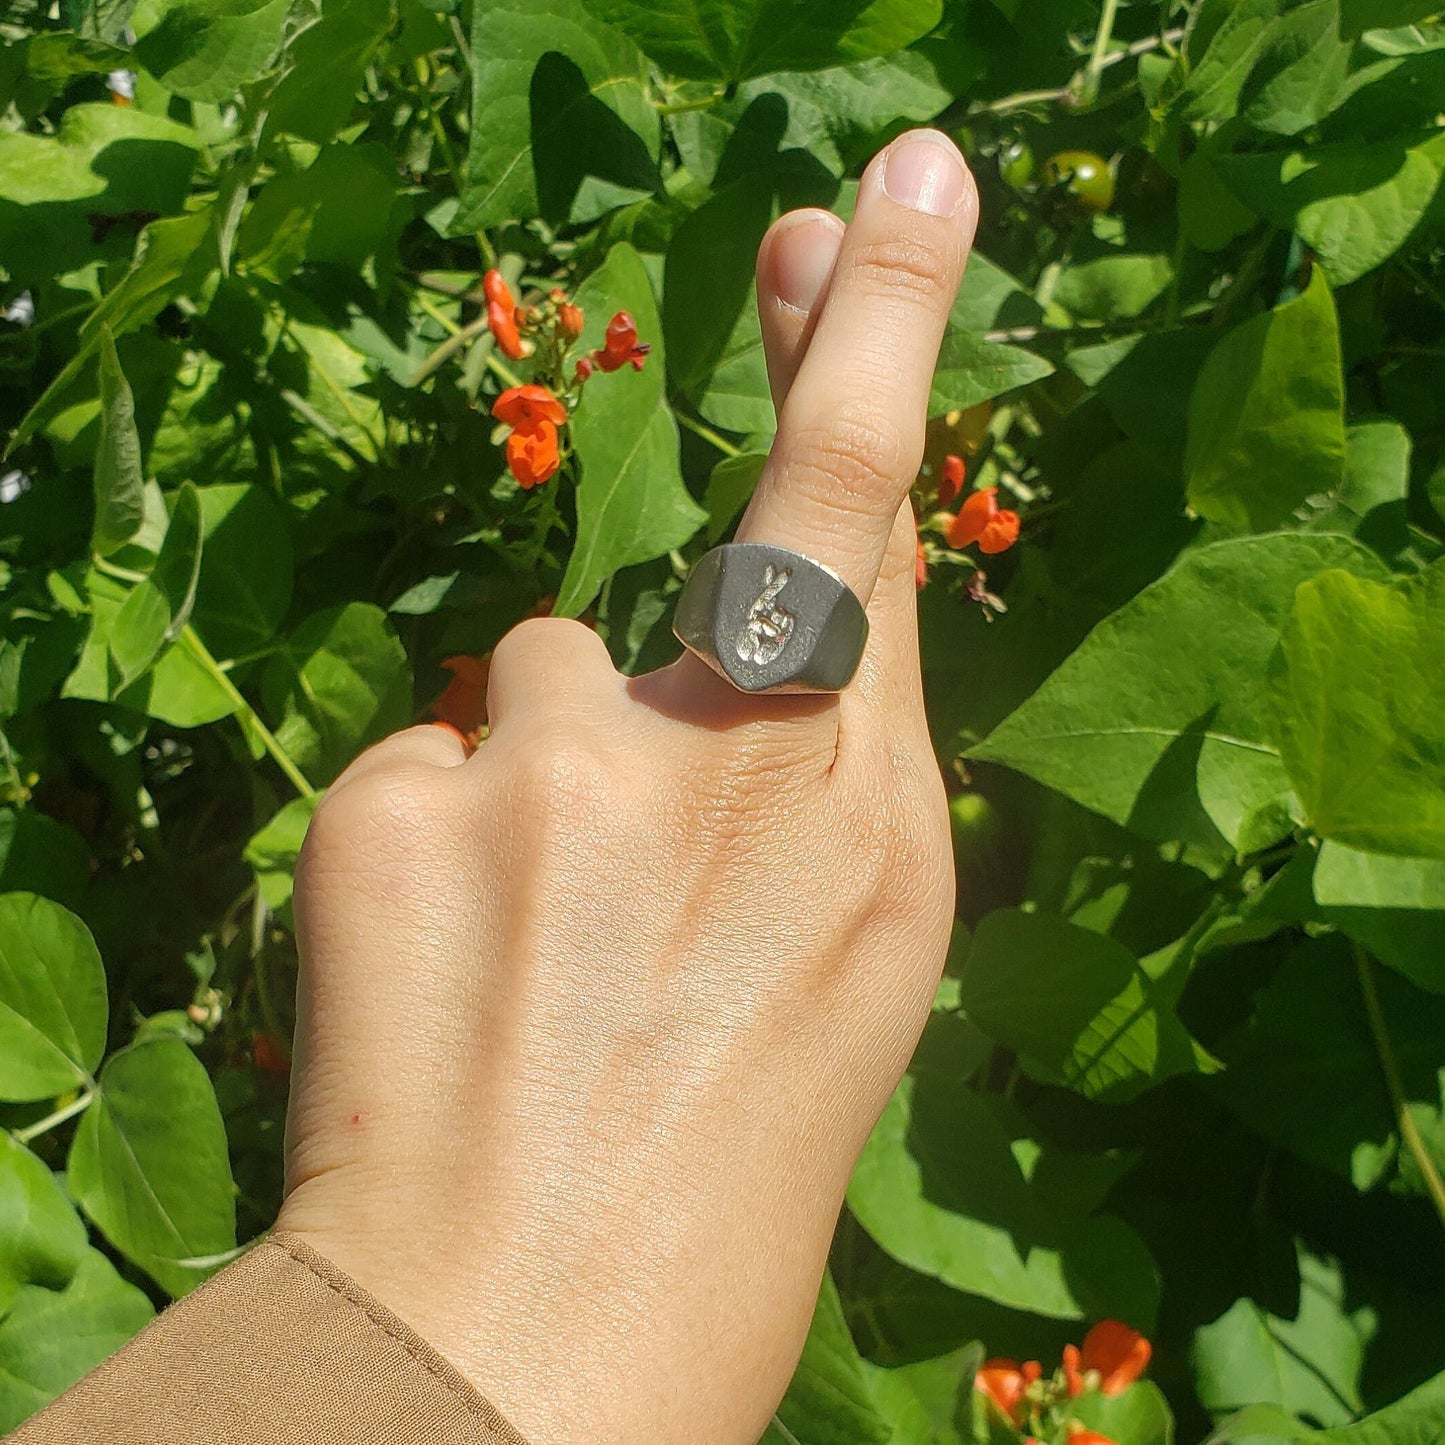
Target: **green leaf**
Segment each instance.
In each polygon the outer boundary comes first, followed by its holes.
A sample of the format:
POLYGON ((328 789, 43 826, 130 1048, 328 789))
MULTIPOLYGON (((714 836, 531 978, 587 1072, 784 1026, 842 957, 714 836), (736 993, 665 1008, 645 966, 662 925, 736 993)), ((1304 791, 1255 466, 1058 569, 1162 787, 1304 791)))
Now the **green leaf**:
POLYGON ((1283 524, 1308 496, 1337 489, 1342 482, 1346 448, 1343 408, 1344 391, 1338 323, 1324 275, 1317 271, 1302 295, 1227 332, 1207 358, 1191 397, 1186 465, 1189 504, 1202 516, 1240 530, 1265 531, 1283 524))
POLYGON ((143 6, 149 26, 135 40, 135 54, 140 63, 169 90, 194 101, 228 101, 244 85, 267 74, 280 53, 291 0, 164 0, 159 4, 143 6))
POLYGON ((31 807, 0 810, 0 893, 19 892, 36 893, 72 908, 84 893, 89 876, 90 848, 84 836, 31 807))
POLYGON ((947 107, 954 93, 940 81, 932 63, 918 51, 902 51, 862 62, 803 73, 774 74, 742 83, 733 95, 703 110, 685 111, 669 119, 684 164, 697 180, 718 187, 772 164, 781 152, 802 151, 839 178, 905 124, 929 120, 947 107))
MULTIPOLYGON (((1251 1129, 1308 1162, 1353 1182, 1357 1189, 1370 1189, 1389 1173, 1397 1146, 1395 1119, 1365 1012, 1349 943, 1335 934, 1296 947, 1258 998, 1257 1012, 1247 1028, 1218 1047, 1228 1067, 1209 1085, 1251 1129)), ((1441 1100, 1440 1071, 1445 1065, 1445 1000, 1423 993, 1388 970, 1374 970, 1374 980, 1399 1067, 1405 1097, 1413 1104, 1438 1110, 1441 1100)))
POLYGON ((63 31, 33 33, 16 48, 23 51, 25 81, 16 87, 15 102, 27 120, 32 120, 77 76, 87 74, 104 74, 126 64, 127 50, 98 40, 63 31))
POLYGON ((1068 1403, 1069 1416, 1088 1428, 1101 1432, 1118 1445, 1174 1445, 1174 1421, 1163 1393, 1151 1381, 1140 1381, 1117 1396, 1106 1396, 1096 1391, 1089 1391, 1068 1403))
POLYGON ((1375 141, 1352 140, 1280 153, 1216 157, 1212 164, 1237 199, 1282 229, 1296 231, 1317 257, 1332 286, 1344 286, 1375 268, 1406 245, 1434 206, 1445 170, 1445 132, 1435 130, 1420 136, 1375 141))
POLYGON ((1326 842, 1321 846, 1313 877, 1314 897, 1324 907, 1432 910, 1445 911, 1445 862, 1439 859, 1391 856, 1355 850, 1335 842, 1326 842))
POLYGON ((825 1273, 811 1326, 793 1379, 768 1431, 763 1436, 762 1445, 889 1445, 894 1433, 876 1412, 864 1367, 844 1317, 841 1301, 830 1273, 825 1273))
POLYGON ((1445 861, 1363 852, 1329 840, 1320 847, 1311 878, 1320 921, 1331 923, 1373 955, 1427 991, 1445 995, 1445 861))
POLYGON ((1242 203, 1221 177, 1215 148, 1201 145, 1184 163, 1179 176, 1178 210, 1181 229, 1191 245, 1211 253, 1221 250, 1258 223, 1255 211, 1242 203))
POLYGON ((312 818, 320 801, 319 796, 296 798, 285 805, 251 838, 243 856, 256 872, 257 884, 267 908, 274 914, 282 914, 290 903, 296 862, 312 818))
POLYGON ((1290 1442, 1316 1438, 1316 1432, 1301 1424, 1298 1420, 1273 1406, 1260 1405, 1249 1407, 1229 1417, 1208 1438, 1204 1445, 1286 1445, 1290 1442))
POLYGON ((1306 526, 1316 530, 1354 536, 1397 566, 1410 549, 1406 502, 1409 489, 1412 441, 1409 432, 1395 420, 1382 419, 1350 425, 1347 432, 1346 472, 1341 487, 1333 493, 1309 498, 1306 526))
POLYGON ((226 659, 258 651, 271 643, 283 622, 291 600, 294 571, 292 540, 284 512, 261 485, 225 484, 202 487, 198 492, 204 526, 203 561, 191 622, 215 657, 226 659))
POLYGON ((86 1230, 49 1167, 8 1133, 0 1130, 0 1319, 10 1310, 18 1293, 32 1284, 55 1290, 63 1289, 81 1265, 88 1248, 86 1230))
POLYGON ((1112 245, 1096 245, 1076 253, 1060 274, 1053 300, 1075 319, 1114 323, 1141 315, 1167 288, 1174 272, 1168 255, 1136 251, 1119 251, 1112 245))
MULTIPOLYGON (((227 717, 236 711, 236 701, 197 651, 188 629, 183 629, 175 645, 161 655, 155 667, 114 699, 122 705, 181 727, 195 727, 227 717)), ((91 627, 79 659, 61 688, 62 697, 111 701, 113 694, 109 638, 127 595, 125 585, 93 569, 85 577, 91 612, 91 627)))
POLYGON ((1267 682, 1267 670, 1299 585, 1328 567, 1345 567, 1362 576, 1386 576, 1370 552, 1343 538, 1285 533, 1226 541, 1187 553, 1172 570, 1100 624, 1034 694, 969 755, 1004 763, 1147 837, 1217 843, 1221 836, 1238 849, 1266 846, 1289 830, 1290 783, 1279 756, 1267 682))
POLYGON ((1445 1416, 1445 1373, 1441 1373, 1416 1389, 1399 1401, 1357 1423, 1327 1430, 1318 1437, 1316 1445, 1440 1445, 1442 1420, 1445 1416))
POLYGON ((277 129, 299 135, 319 145, 330 141, 345 124, 352 111, 367 66, 385 40, 392 20, 392 0, 327 0, 318 19, 290 41, 285 50, 289 68, 271 91, 269 124, 277 129))
POLYGON ((120 1051, 108 1060, 100 1076, 98 1096, 82 1118, 69 1155, 68 1178, 72 1197, 112 1244, 174 1296, 185 1294, 215 1270, 204 1262, 235 1247, 235 1200, 223 1121, 207 1071, 187 1046, 174 1038, 155 1038, 120 1051))
POLYGON ((9 1313, 0 1320, 0 1432, 8 1432, 56 1398, 111 1355, 148 1323, 154 1311, 141 1290, 123 1280, 108 1259, 97 1250, 89 1249, 68 1285, 58 1291, 34 1285, 20 1291, 9 1313))
POLYGON ((1347 36, 1356 36, 1368 30, 1403 27, 1426 19, 1441 12, 1438 0, 1339 0, 1341 32, 1347 36))
POLYGON ((1253 1404, 1273 1404, 1292 1414, 1306 1416, 1326 1425, 1346 1424, 1364 1412, 1359 1383, 1366 1350, 1376 1332, 1376 1316, 1370 1308, 1350 1308, 1348 1282, 1339 1260, 1312 1254, 1297 1242, 1298 1282, 1292 1312, 1284 1313, 1284 1305, 1269 1309, 1249 1296, 1237 1300, 1221 1315, 1195 1332, 1190 1360, 1197 1394, 1205 1407, 1217 1415, 1253 1404))
POLYGON ((666 365, 657 310, 647 273, 638 253, 624 243, 613 247, 604 263, 576 293, 589 321, 581 346, 597 345, 609 317, 620 308, 631 311, 640 337, 654 346, 641 373, 625 368, 613 374, 598 374, 589 382, 571 424, 572 441, 583 467, 577 491, 577 536, 555 609, 559 615, 576 616, 590 603, 606 578, 621 568, 662 555, 685 542, 708 518, 687 493, 679 470, 677 428, 664 397, 666 365))
MULTIPOLYGON (((1282 0, 1240 0, 1215 8, 1224 12, 1224 20, 1209 35, 1203 53, 1193 57, 1185 98, 1185 119, 1197 121, 1222 121, 1239 114, 1243 89, 1275 38, 1282 0)), ((1191 36, 1204 32, 1205 27, 1196 25, 1191 36)))
POLYGON ((971 1022, 1020 1055, 1028 1072, 1045 1081, 1063 1084, 1089 1098, 1120 1102, 1175 1074, 1209 1072, 1216 1065, 1190 1037, 1170 1004, 1157 996, 1154 982, 1125 947, 1109 938, 1043 913, 1004 909, 991 912, 979 922, 962 974, 961 1003, 971 1022))
POLYGON ((1353 47, 1338 35, 1339 0, 1305 0, 1274 24, 1245 90, 1244 120, 1258 129, 1291 136, 1318 123, 1331 113, 1350 69, 1353 47))
POLYGON ((751 498, 767 461, 766 453, 746 452, 720 461, 711 472, 703 503, 708 514, 707 537, 709 544, 715 545, 736 521, 751 498))
POLYGON ((626 37, 595 20, 578 0, 477 0, 472 26, 473 108, 466 183, 452 228, 457 233, 493 225, 508 218, 541 216, 554 222, 586 222, 650 193, 659 185, 660 120, 648 97, 646 59, 626 37))
POLYGON ((91 540, 92 546, 103 554, 113 552, 135 535, 144 520, 143 477, 140 443, 135 423, 133 396, 120 365, 112 334, 106 329, 100 341, 100 385, 101 403, 100 432, 94 468, 95 516, 91 540))
POLYGON ((147 578, 136 584, 116 615, 108 645, 114 669, 113 693, 118 694, 154 665, 161 653, 173 644, 190 617, 196 595, 202 559, 202 518, 197 489, 188 482, 180 489, 155 566, 147 578))
POLYGON ((91 357, 101 350, 106 336, 117 337, 148 322, 186 286, 197 281, 218 262, 213 248, 207 244, 211 237, 211 211, 203 210, 186 216, 152 222, 140 235, 132 262, 120 282, 103 299, 82 325, 79 341, 64 366, 21 421, 10 444, 11 450, 25 441, 58 410, 70 388, 91 357))
MULTIPOLYGON (((88 218, 175 214, 181 209, 200 142, 194 130, 135 108, 101 104, 78 104, 67 108, 54 137, 0 129, 0 253, 13 283, 34 283, 94 261, 97 256, 96 228, 88 218)), ((112 254, 127 252, 134 219, 107 245, 112 254)))
POLYGON ((284 282, 306 261, 328 263, 357 268, 378 251, 391 229, 391 211, 397 188, 396 163, 391 153, 380 145, 334 144, 326 146, 308 168, 274 178, 264 187, 241 226, 236 244, 249 272, 284 282))
POLYGON ((962 1084, 931 1072, 904 1079, 865 1146, 848 1191, 848 1205, 875 1241, 894 1259, 956 1288, 1032 1313, 1066 1320, 1111 1313, 1124 1317, 1149 1311, 1154 1288, 1152 1263, 1136 1234, 1110 1218, 1056 1219, 1024 1176, 1004 1130, 984 1099, 962 1084))
POLYGON ((408 723, 411 711, 411 676, 406 654, 386 614, 372 604, 356 602, 312 615, 285 640, 268 663, 262 678, 262 692, 268 711, 282 719, 275 732, 279 743, 308 777, 329 782, 368 744, 408 723))
POLYGON ((663 68, 685 78, 735 82, 777 71, 806 71, 883 55, 905 48, 934 28, 942 16, 941 0, 850 0, 845 5, 826 0, 712 0, 700 5, 689 0, 588 0, 589 8, 602 19, 628 32, 663 68))
POLYGON ((943 1354, 886 1367, 865 1359, 864 1367, 880 1414, 893 1425, 895 1445, 973 1445, 975 1436, 966 1433, 975 1409, 974 1379, 984 1360, 984 1346, 976 1341, 943 1354))
POLYGON ((1053 373, 1053 364, 1018 346, 988 342, 968 331, 951 331, 944 338, 934 376, 929 404, 929 417, 964 409, 1029 384, 1053 373))
POLYGON ((754 275, 758 246, 771 223, 787 209, 832 204, 838 189, 835 178, 805 157, 795 155, 751 171, 721 190, 677 227, 667 251, 664 286, 669 371, 673 379, 696 398, 714 424, 771 432, 774 422, 756 311, 754 275))
POLYGON ((101 1058, 105 1044, 108 1009, 104 969, 93 939, 82 921, 60 905, 30 893, 11 893, 0 896, 0 1100, 41 1100, 84 1086, 101 1058))
POLYGON ((1310 826, 1321 836, 1357 849, 1445 860, 1445 565, 1438 564, 1418 576, 1393 587, 1334 570, 1301 584, 1284 633, 1273 679, 1280 753, 1310 826))

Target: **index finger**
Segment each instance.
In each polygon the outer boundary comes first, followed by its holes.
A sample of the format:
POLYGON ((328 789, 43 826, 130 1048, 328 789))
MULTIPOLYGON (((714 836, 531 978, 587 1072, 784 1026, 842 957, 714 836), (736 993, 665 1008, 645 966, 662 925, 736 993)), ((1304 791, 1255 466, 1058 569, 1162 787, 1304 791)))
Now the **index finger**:
POLYGON ((937 130, 903 134, 870 163, 860 183, 857 203, 811 343, 783 409, 770 459, 736 535, 739 541, 765 542, 790 548, 832 568, 865 604, 872 595, 896 516, 921 464, 928 399, 937 354, 976 225, 978 206, 974 182, 955 145, 937 130))

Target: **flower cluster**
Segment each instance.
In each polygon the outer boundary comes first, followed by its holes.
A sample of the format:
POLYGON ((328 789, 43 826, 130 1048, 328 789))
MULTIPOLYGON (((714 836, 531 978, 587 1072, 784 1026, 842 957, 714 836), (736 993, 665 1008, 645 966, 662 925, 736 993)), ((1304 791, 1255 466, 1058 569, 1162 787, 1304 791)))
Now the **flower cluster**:
POLYGON ((560 465, 559 428, 567 422, 568 408, 547 388, 537 383, 509 388, 498 397, 491 410, 494 417, 511 429, 506 441, 506 455, 510 470, 524 490, 551 479, 560 465))
POLYGON ((578 361, 576 371, 577 381, 585 381, 595 369, 607 372, 616 371, 629 364, 640 372, 651 345, 638 342, 635 322, 629 312, 620 311, 613 316, 606 330, 604 346, 578 361))
MULTIPOLYGON (((946 511, 964 491, 967 474, 966 463, 961 455, 950 453, 943 459, 936 486, 936 505, 940 509, 931 526, 942 531, 949 548, 958 552, 976 543, 982 554, 994 555, 1010 549, 1019 539, 1021 519, 1016 511, 998 506, 998 487, 990 487, 968 492, 956 515, 946 511)), ((984 606, 986 618, 1006 609, 1000 600, 987 590, 987 574, 977 567, 968 589, 970 598, 984 606)), ((927 584, 929 556, 921 536, 918 542, 915 579, 920 590, 927 584)))
POLYGON ((500 352, 511 361, 534 359, 534 381, 504 390, 492 407, 492 414, 507 428, 506 451, 509 470, 525 491, 549 480, 567 460, 561 433, 586 381, 597 371, 612 372, 629 365, 640 371, 651 345, 638 342, 636 323, 628 311, 615 312, 606 329, 603 346, 577 360, 570 381, 564 380, 567 355, 581 336, 585 323, 584 311, 559 288, 552 289, 538 305, 519 305, 501 272, 492 268, 483 278, 487 325, 500 352))
POLYGON ((1143 1374, 1152 1354, 1151 1344, 1142 1334, 1118 1320, 1102 1320, 1086 1335, 1082 1349, 1072 1344, 1064 1346, 1060 1368, 1046 1379, 1039 1361, 1018 1362, 1003 1358, 989 1359, 977 1373, 974 1387, 987 1398, 993 1408, 1016 1430, 1029 1430, 1023 1445, 1040 1445, 1046 1440, 1064 1445, 1115 1445, 1109 1437, 1087 1428, 1068 1414, 1068 1403, 1088 1393, 1119 1396, 1143 1374))

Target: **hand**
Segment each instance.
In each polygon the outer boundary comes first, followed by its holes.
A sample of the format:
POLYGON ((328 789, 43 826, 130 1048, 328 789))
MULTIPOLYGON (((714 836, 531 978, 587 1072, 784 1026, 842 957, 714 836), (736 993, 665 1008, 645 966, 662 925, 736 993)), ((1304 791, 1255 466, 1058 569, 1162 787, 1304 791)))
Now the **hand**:
POLYGON ((537 1445, 651 1441, 752 1445, 764 1431, 801 1350, 849 1171, 915 1047, 942 966, 953 908, 945 800, 924 718, 916 638, 914 520, 906 497, 920 461, 931 371, 977 218, 973 179, 947 139, 926 131, 902 137, 868 167, 849 228, 822 212, 794 213, 773 226, 759 253, 759 294, 768 365, 781 420, 771 459, 737 535, 792 547, 830 565, 869 605, 871 639, 855 683, 839 697, 759 698, 737 693, 692 656, 632 681, 618 675, 596 634, 572 620, 527 621, 495 649, 488 698, 492 734, 474 757, 441 729, 417 727, 373 747, 340 778, 318 810, 298 869, 296 903, 302 970, 283 1228, 299 1232, 425 1335, 537 1445))

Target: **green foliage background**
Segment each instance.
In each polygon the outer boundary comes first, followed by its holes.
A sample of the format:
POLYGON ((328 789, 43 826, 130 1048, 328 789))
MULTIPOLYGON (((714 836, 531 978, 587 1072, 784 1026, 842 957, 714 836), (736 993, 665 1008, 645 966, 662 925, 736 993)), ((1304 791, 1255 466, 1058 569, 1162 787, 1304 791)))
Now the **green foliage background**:
POLYGON ((451 653, 481 654, 543 598, 593 620, 626 670, 669 658, 668 616, 687 563, 732 526, 774 428, 752 299, 752 254, 772 217, 803 202, 848 209, 861 163, 905 125, 933 120, 956 133, 978 170, 985 219, 939 365, 930 467, 959 436, 946 414, 992 401, 970 468, 1025 513, 1024 541, 988 570, 1009 611, 990 623, 931 531, 932 577, 920 600, 933 732, 954 798, 960 898, 956 946, 921 1050, 857 1169, 807 1352, 769 1440, 919 1444, 1002 1439, 970 1390, 979 1351, 1052 1361, 1098 1317, 1120 1316, 1155 1339, 1154 1381, 1078 1413, 1125 1445, 1191 1440, 1426 1445, 1445 1436, 1445 409, 1445 28, 1432 0, 848 0, 57 0, 13 0, 0 31, 0 407, 12 436, 0 537, 0 1430, 27 1416, 269 1225, 279 1202, 284 1081, 254 1063, 256 1034, 286 1043, 294 966, 289 876, 316 795, 367 742, 426 713, 451 653), (486 408, 509 374, 477 318, 479 272, 496 262, 520 288, 579 287, 593 345, 612 309, 630 309, 654 349, 645 371, 594 379, 574 428, 582 483, 523 495, 503 470, 486 408), (1114 205, 1089 213, 1029 158, 1082 147, 1114 167, 1114 205), (106 72, 137 71, 134 105, 111 104, 106 72))

